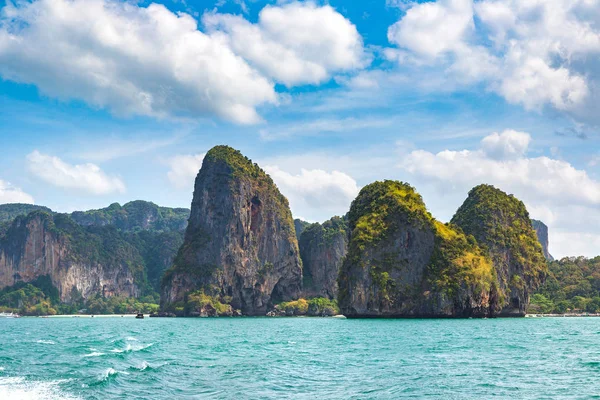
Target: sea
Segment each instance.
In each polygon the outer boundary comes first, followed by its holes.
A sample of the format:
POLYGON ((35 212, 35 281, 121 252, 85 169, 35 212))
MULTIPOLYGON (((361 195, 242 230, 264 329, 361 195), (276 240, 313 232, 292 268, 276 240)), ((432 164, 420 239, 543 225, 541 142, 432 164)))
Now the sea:
POLYGON ((0 320, 0 399, 379 399, 583 399, 600 398, 600 318, 440 319, 356 320, 337 318, 144 318, 20 318, 0 320))

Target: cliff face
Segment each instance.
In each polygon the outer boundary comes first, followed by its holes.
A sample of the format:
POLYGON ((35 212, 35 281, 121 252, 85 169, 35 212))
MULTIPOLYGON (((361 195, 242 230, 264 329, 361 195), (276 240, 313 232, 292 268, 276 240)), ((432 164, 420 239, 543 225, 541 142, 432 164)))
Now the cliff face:
POLYGON ((303 292, 304 297, 325 297, 336 300, 338 291, 337 279, 342 262, 347 252, 349 235, 347 219, 338 217, 334 217, 322 224, 317 223, 306 226, 299 239, 300 254, 303 264, 304 279, 303 292))
POLYGON ((296 298, 300 292, 302 277, 302 269, 294 226, 287 200, 282 196, 273 182, 259 167, 235 150, 226 146, 218 146, 208 151, 196 180, 190 218, 183 245, 180 249, 173 266, 164 276, 160 302, 165 309, 183 307, 190 292, 201 290, 207 295, 215 297, 248 315, 263 315, 274 302, 296 298))
POLYGON ((301 235, 305 228, 311 225, 310 223, 299 219, 294 219, 294 223, 297 239, 299 242, 300 240, 301 235))
POLYGON ((543 222, 536 220, 532 220, 532 224, 537 236, 538 240, 541 244, 543 253, 547 261, 553 261, 554 259, 549 252, 549 239, 548 228, 543 222))
POLYGON ((384 181, 371 184, 363 188, 352 204, 348 217, 351 233, 348 252, 339 274, 339 292, 338 301, 342 313, 348 317, 454 317, 487 316, 489 312, 489 297, 493 280, 493 269, 490 261, 473 240, 451 226, 442 224, 431 217, 420 196, 409 185, 394 181, 384 181))
POLYGON ((521 201, 489 185, 480 185, 471 190, 468 197, 452 219, 452 223, 462 228, 464 232, 474 236, 478 243, 486 246, 493 261, 497 277, 497 288, 492 295, 495 299, 493 303, 494 312, 501 316, 520 316, 525 315, 531 294, 543 283, 547 269, 547 264, 537 237, 525 206, 521 201))
POLYGON ((0 288, 13 285, 19 282, 30 282, 42 276, 48 276, 58 290, 61 301, 68 302, 74 297, 82 296, 84 299, 94 294, 101 294, 105 296, 121 295, 130 297, 140 295, 140 284, 144 281, 142 260, 134 247, 121 240, 116 231, 107 230, 100 233, 88 232, 64 215, 51 215, 44 212, 36 211, 26 216, 17 217, 0 241, 0 288))

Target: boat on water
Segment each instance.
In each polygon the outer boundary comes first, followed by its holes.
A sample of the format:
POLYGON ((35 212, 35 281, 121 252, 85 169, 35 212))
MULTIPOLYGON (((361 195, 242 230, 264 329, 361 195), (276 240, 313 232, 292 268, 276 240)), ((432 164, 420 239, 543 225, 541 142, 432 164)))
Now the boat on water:
POLYGON ((135 318, 138 319, 144 319, 144 315, 142 313, 138 313, 135 318))
POLYGON ((19 318, 20 316, 18 314, 10 312, 11 313, 1 312, 0 313, 0 318, 19 318))

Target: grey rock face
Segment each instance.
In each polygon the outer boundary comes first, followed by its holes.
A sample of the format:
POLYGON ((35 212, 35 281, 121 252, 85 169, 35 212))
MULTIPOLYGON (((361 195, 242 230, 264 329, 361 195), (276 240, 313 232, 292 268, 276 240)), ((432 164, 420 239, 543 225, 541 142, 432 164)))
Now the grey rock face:
POLYGON ((339 217, 335 217, 321 224, 317 223, 307 226, 300 236, 299 245, 303 266, 304 278, 303 297, 326 297, 332 299, 337 298, 338 287, 337 280, 340 268, 348 248, 349 233, 347 220, 339 217))
POLYGON ((545 257, 547 261, 553 261, 554 259, 549 252, 549 238, 548 227, 541 221, 531 219, 533 227, 536 232, 537 237, 542 247, 543 252, 545 257))
MULTIPOLYGON (((66 218, 62 216, 54 217, 44 212, 35 212, 25 217, 17 217, 7 234, 0 243, 0 288, 13 285, 19 282, 30 282, 41 276, 49 276, 53 284, 59 291, 60 299, 64 302, 70 302, 72 294, 77 293, 85 298, 95 294, 101 294, 107 297, 117 295, 134 297, 139 295, 140 290, 136 283, 136 271, 131 270, 130 265, 135 265, 135 257, 131 257, 131 263, 121 262, 116 257, 113 263, 88 257, 76 249, 73 241, 83 239, 92 240, 85 233, 74 228, 75 230, 61 229, 54 218, 66 218)), ((109 252, 115 250, 108 247, 100 247, 102 251, 109 252)), ((126 246, 121 250, 135 252, 133 248, 126 246)), ((142 267, 138 258, 138 273, 142 267)))
POLYGON ((186 293, 202 289, 207 295, 216 296, 247 315, 265 315, 268 309, 274 302, 294 299, 299 295, 302 281, 302 269, 294 226, 287 200, 280 193, 270 178, 256 165, 233 149, 225 146, 217 146, 208 152, 196 180, 190 218, 183 244, 172 267, 163 278, 161 304, 167 308, 179 302, 185 301, 186 293))

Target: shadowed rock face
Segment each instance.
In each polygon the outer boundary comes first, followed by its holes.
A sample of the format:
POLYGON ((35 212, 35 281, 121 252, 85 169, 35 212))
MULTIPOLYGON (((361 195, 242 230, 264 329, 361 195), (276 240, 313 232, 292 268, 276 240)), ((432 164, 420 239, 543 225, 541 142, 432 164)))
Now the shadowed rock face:
POLYGON ((549 239, 548 228, 543 222, 536 220, 532 220, 532 224, 537 236, 538 240, 541 244, 543 253, 547 261, 553 261, 554 259, 549 252, 549 239))
POLYGON ((339 274, 339 290, 338 303, 343 314, 349 317, 480 317, 488 316, 493 280, 493 268, 490 259, 483 254, 473 239, 466 236, 451 226, 443 224, 433 219, 426 209, 421 197, 412 187, 402 182, 386 181, 372 183, 363 188, 352 204, 348 217, 351 234, 347 253, 339 274))
POLYGON ((19 282, 30 282, 41 276, 48 276, 59 292, 61 301, 69 302, 75 293, 85 298, 95 294, 101 294, 107 297, 115 295, 128 296, 138 296, 140 292, 139 282, 143 281, 143 261, 134 247, 121 240, 116 231, 105 229, 102 234, 91 233, 78 225, 65 215, 51 215, 45 212, 36 211, 25 216, 17 217, 0 241, 0 288, 13 285, 19 282))
POLYGON ((451 220, 466 233, 474 236, 478 243, 487 247, 494 264, 498 282, 497 292, 492 294, 496 300, 493 305, 495 313, 501 316, 520 316, 525 315, 531 294, 543 283, 547 270, 547 263, 525 206, 521 201, 489 185, 480 185, 471 190, 467 199, 451 220))
POLYGON ((347 218, 334 217, 322 224, 317 223, 306 226, 300 236, 299 244, 301 257, 303 262, 304 281, 303 292, 303 297, 326 297, 332 299, 337 298, 338 287, 337 280, 340 268, 347 251, 349 235, 347 218))
POLYGON ((279 191, 269 176, 239 152, 227 146, 218 146, 208 151, 196 180, 190 218, 184 241, 172 267, 163 278, 161 303, 166 309, 186 300, 186 295, 193 291, 202 290, 208 295, 218 297, 248 315, 264 315, 274 302, 296 298, 300 292, 302 277, 302 269, 294 226, 287 200, 279 191))

